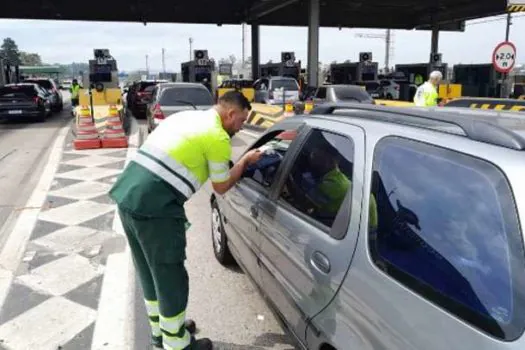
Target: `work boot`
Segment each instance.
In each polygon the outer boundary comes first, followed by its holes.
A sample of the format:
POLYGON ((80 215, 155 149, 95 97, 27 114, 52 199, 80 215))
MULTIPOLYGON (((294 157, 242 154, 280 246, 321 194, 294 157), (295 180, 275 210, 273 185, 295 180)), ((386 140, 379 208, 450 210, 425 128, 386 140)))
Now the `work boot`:
POLYGON ((152 340, 151 345, 152 345, 154 349, 163 349, 163 343, 162 336, 157 336, 159 337, 152 336, 152 340))
POLYGON ((197 329, 196 328, 196 324, 194 320, 190 319, 186 319, 184 323, 185 328, 186 328, 191 335, 195 334, 197 329))
POLYGON ((213 344, 211 340, 207 338, 195 339, 192 335, 191 339, 191 343, 183 350, 213 350, 213 344))

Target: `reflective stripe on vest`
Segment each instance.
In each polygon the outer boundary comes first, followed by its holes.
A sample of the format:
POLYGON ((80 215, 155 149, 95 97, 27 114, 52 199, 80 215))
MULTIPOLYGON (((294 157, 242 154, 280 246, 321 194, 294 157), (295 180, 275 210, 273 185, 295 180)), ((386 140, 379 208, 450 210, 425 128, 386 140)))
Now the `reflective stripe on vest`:
POLYGON ((177 190, 187 198, 190 198, 195 191, 191 186, 189 182, 180 175, 175 172, 166 165, 155 159, 151 156, 144 153, 139 150, 135 157, 132 161, 136 162, 161 178, 167 183, 177 190))
POLYGON ((139 152, 154 158, 159 162, 166 166, 168 169, 177 174, 184 179, 187 185, 192 191, 194 194, 201 186, 201 185, 197 178, 185 167, 176 160, 171 157, 165 152, 151 144, 146 143, 140 148, 139 152))

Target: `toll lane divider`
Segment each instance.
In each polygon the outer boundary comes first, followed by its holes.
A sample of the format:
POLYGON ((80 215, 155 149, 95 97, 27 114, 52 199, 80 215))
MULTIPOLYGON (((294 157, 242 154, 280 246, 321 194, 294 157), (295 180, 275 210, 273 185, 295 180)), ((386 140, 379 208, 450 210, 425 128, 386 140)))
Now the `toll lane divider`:
POLYGON ((282 106, 276 105, 271 105, 256 103, 252 103, 252 111, 244 125, 247 128, 258 130, 263 130, 268 128, 272 126, 285 118, 284 112, 282 106))
POLYGON ((490 98, 470 98, 466 97, 464 98, 458 98, 450 101, 443 106, 448 107, 458 107, 475 108, 491 110, 509 111, 520 112, 525 112, 525 100, 512 99, 490 98))

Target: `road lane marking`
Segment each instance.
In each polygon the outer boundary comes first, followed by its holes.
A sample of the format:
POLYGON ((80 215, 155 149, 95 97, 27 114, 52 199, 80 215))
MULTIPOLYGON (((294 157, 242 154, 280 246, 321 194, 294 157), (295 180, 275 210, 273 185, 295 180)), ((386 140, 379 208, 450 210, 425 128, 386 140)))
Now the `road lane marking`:
POLYGON ((51 149, 47 163, 44 168, 39 181, 26 204, 20 214, 0 254, 0 305, 3 306, 6 297, 13 279, 13 274, 18 267, 38 217, 40 210, 44 203, 49 189, 53 180, 56 170, 61 158, 64 141, 70 129, 69 125, 61 128, 57 137, 51 149))
MULTIPOLYGON (((111 254, 108 258, 104 275, 98 307, 98 312, 91 346, 91 350, 133 350, 135 341, 134 331, 135 321, 135 273, 129 249, 126 242, 126 249, 123 253, 111 254)), ((135 131, 129 138, 126 162, 126 166, 133 157, 140 142, 140 129, 135 119, 132 119, 131 131, 135 131)), ((113 221, 113 230, 120 235, 125 235, 117 209, 113 221)))

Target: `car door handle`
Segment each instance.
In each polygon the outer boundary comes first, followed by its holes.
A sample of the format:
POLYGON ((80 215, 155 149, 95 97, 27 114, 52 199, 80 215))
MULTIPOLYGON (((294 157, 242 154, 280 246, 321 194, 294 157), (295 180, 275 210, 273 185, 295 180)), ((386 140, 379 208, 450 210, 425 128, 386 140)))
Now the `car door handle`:
POLYGON ((310 261, 311 265, 317 269, 321 272, 328 274, 329 273, 331 268, 329 259, 323 254, 321 252, 317 251, 313 253, 310 261))
POLYGON ((250 207, 250 214, 253 218, 257 218, 258 216, 258 210, 257 206, 254 205, 250 207))

